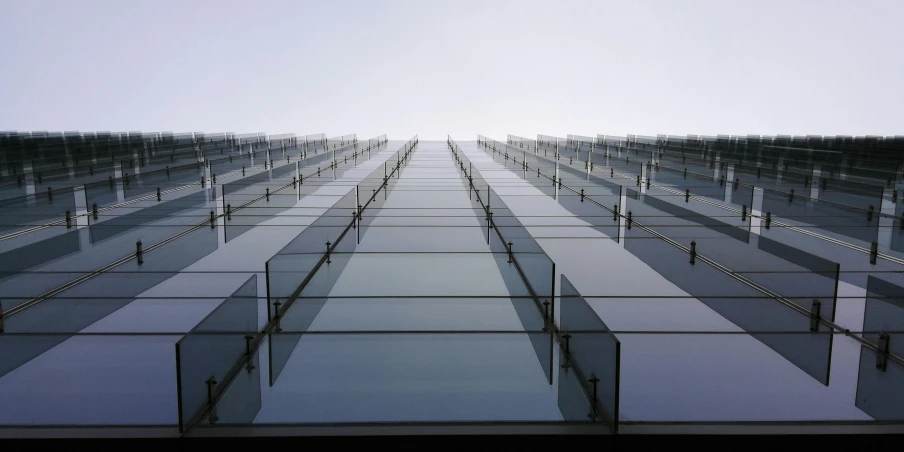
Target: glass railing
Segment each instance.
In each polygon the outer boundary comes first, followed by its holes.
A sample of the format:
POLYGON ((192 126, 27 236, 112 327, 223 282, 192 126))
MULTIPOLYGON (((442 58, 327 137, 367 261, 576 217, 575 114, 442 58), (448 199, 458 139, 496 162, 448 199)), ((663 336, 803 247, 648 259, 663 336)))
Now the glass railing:
MULTIPOLYGON (((833 334, 843 330, 833 324, 840 272, 840 264, 767 237, 752 236, 757 240, 752 241, 748 225, 741 228, 741 235, 732 231, 739 228, 678 207, 677 203, 666 201, 631 188, 624 187, 625 208, 618 215, 622 218, 619 237, 625 248, 685 292, 693 296, 767 345, 819 381, 828 384, 828 373, 833 334), (704 271, 706 275, 699 274, 700 255, 708 265, 704 271), (776 328, 787 334, 756 334, 776 328), (691 266, 678 264, 689 260, 691 266)), ((487 151, 498 154, 491 144, 483 146, 487 151)))
MULTIPOLYGON (((259 336, 247 340, 247 353, 233 358, 234 362, 222 378, 205 379, 209 396, 203 400, 196 398, 191 406, 181 405, 181 410, 199 413, 180 424, 180 432, 193 427, 204 421, 209 424, 215 424, 225 413, 220 401, 227 401, 226 410, 231 400, 249 400, 260 389, 251 390, 252 383, 241 370, 258 363, 261 344, 267 343, 267 372, 270 387, 275 385, 302 337, 325 304, 332 289, 354 254, 359 239, 358 232, 359 219, 365 215, 367 203, 360 203, 359 188, 355 187, 344 195, 301 233, 266 263, 267 323, 259 336)), ((395 160, 395 164, 375 195, 385 187, 385 181, 399 171, 418 142, 416 136, 387 160, 387 164, 395 160)), ((240 423, 249 422, 244 415, 230 413, 226 417, 240 423)), ((248 408, 247 404, 236 404, 243 410, 248 408)), ((190 384, 199 385, 197 376, 190 384)))
MULTIPOLYGON (((621 151, 608 149, 600 152, 609 153, 610 157, 594 160, 595 156, 590 157, 596 171, 608 172, 610 179, 623 185, 630 185, 626 180, 634 180, 634 186, 654 193, 683 195, 686 200, 701 201, 734 212, 740 211, 742 217, 800 231, 811 231, 829 240, 846 241, 868 254, 874 254, 868 260, 884 259, 899 260, 902 246, 895 228, 899 223, 895 218, 898 212, 896 194, 889 195, 888 191, 872 204, 861 208, 852 207, 816 197, 821 190, 816 179, 806 182, 806 188, 800 191, 778 192, 766 190, 756 198, 754 194, 760 187, 740 182, 738 176, 732 181, 732 168, 708 166, 709 176, 696 175, 691 171, 666 167, 653 155, 654 163, 639 164, 630 158, 637 149, 625 149, 623 155, 630 163, 611 157, 621 151)), ((727 212, 719 213, 696 202, 691 207, 710 217, 734 216, 727 212)), ((566 150, 559 146, 560 163, 569 161, 561 156, 566 150)), ((554 158, 555 154, 552 150, 546 158, 554 158)), ((587 162, 581 162, 581 166, 588 167, 587 162)))
MULTIPOLYGON (((886 259, 871 265, 863 251, 813 238, 775 222, 767 227, 751 208, 762 193, 726 183, 733 211, 713 204, 714 198, 684 193, 683 173, 666 182, 653 164, 651 185, 580 164, 597 156, 582 145, 555 160, 555 147, 532 149, 479 136, 478 142, 362 141, 344 152, 312 152, 302 163, 303 148, 270 149, 273 166, 231 167, 219 160, 202 169, 208 184, 204 191, 181 190, 99 213, 118 214, 21 247, 0 252, 0 393, 10 409, 0 410, 0 428, 42 434, 48 429, 127 427, 132 434, 162 429, 168 435, 205 436, 342 432, 470 432, 541 431, 627 434, 725 428, 736 432, 897 431, 904 423, 904 328, 904 280, 899 265, 886 259)), ((644 144, 651 138, 633 135, 631 143, 644 144)))
MULTIPOLYGON (((455 142, 449 136, 447 143, 469 184, 470 189, 477 191, 477 187, 486 184, 488 193, 486 201, 478 200, 482 205, 488 226, 487 240, 493 252, 508 255, 507 265, 515 268, 532 299, 516 304, 516 310, 526 330, 539 327, 539 321, 530 319, 542 319, 542 331, 554 331, 553 337, 564 351, 564 355, 558 359, 563 369, 556 379, 551 367, 547 376, 551 385, 558 381, 560 398, 559 409, 565 421, 600 421, 609 425, 613 432, 618 430, 618 351, 611 355, 612 360, 599 366, 589 362, 580 363, 580 356, 587 358, 593 355, 596 339, 583 335, 603 324, 596 315, 598 325, 585 329, 588 325, 575 319, 576 304, 558 308, 561 316, 556 323, 555 287, 556 271, 554 263, 498 195, 492 190, 455 142), (568 327, 579 332, 579 354, 569 353, 570 337, 568 327), (600 384, 594 371, 599 372, 606 368, 603 377, 616 376, 600 384), (578 397, 579 388, 589 400, 578 397), (566 375, 571 368, 573 375, 566 375)), ((551 345, 540 335, 531 340, 539 362, 545 363, 547 355, 552 363, 551 345)), ((562 297, 580 297, 563 276, 561 292, 562 297)), ((478 135, 478 144, 491 149, 504 145, 478 135)), ((511 158, 505 150, 505 161, 511 158)), ((522 160, 522 167, 526 165, 526 160, 522 160)), ((504 268, 500 261, 500 271, 504 268)))

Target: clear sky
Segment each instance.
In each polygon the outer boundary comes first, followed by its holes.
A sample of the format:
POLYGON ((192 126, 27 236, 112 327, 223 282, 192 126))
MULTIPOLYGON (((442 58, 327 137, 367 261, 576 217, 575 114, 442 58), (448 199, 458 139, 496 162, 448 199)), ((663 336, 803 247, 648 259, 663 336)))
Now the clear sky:
POLYGON ((580 1, 298 0, 0 0, 0 130, 222 131, 374 136, 383 133, 400 140, 419 132, 421 139, 474 139, 478 133, 501 139, 508 133, 523 135, 608 134, 904 134, 904 0, 659 0, 580 1))

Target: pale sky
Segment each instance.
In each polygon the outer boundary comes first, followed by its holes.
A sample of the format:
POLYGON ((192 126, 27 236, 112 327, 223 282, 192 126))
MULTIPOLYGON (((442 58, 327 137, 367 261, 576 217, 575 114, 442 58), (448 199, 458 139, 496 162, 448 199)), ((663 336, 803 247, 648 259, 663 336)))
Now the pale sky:
POLYGON ((519 135, 674 134, 904 134, 904 1, 757 0, 483 1, 398 0, 244 1, 205 0, 0 0, 0 130, 176 131, 358 134, 360 139, 386 133, 392 139, 406 139, 418 132, 422 139, 475 139, 478 133, 504 140, 506 132, 519 135))

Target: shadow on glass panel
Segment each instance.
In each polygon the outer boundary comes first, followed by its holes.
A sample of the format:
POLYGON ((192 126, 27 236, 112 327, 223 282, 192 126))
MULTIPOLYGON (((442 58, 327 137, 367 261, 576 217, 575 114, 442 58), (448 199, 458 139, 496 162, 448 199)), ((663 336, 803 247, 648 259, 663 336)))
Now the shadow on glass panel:
POLYGON ((0 207, 3 213, 0 217, 0 233, 20 229, 26 226, 40 225, 52 222, 64 220, 68 210, 73 216, 76 214, 77 196, 84 196, 81 190, 75 190, 71 187, 66 188, 54 189, 45 186, 41 186, 44 190, 37 193, 10 199, 0 200, 0 207))
MULTIPOLYGON (((772 349, 823 384, 828 385, 833 335, 829 327, 822 325, 814 315, 798 311, 738 278, 732 273, 723 271, 697 259, 693 263, 689 253, 663 240, 640 227, 626 228, 625 239, 625 248, 668 280, 772 349)), ((826 287, 830 286, 831 280, 827 279, 826 287)))
POLYGON ((866 210, 815 200, 795 194, 764 190, 763 201, 763 212, 769 212, 775 218, 791 220, 793 226, 803 227, 809 230, 823 230, 855 239, 869 244, 878 240, 879 218, 878 214, 871 214, 866 210))
MULTIPOLYGON (((329 252, 324 244, 321 253, 312 252, 308 254, 282 254, 283 250, 267 263, 268 279, 268 320, 279 316, 276 332, 285 329, 289 331, 305 332, 325 304, 326 299, 342 272, 352 257, 357 244, 348 218, 333 218, 347 222, 345 228, 341 231, 330 228, 308 228, 284 249, 297 249, 313 236, 323 238, 320 234, 331 232, 336 234, 329 252)), ((274 384, 284 366, 301 337, 301 333, 274 335, 269 338, 270 386, 274 384)))
POLYGON ((18 273, 80 251, 80 241, 79 236, 83 231, 71 231, 7 251, 0 255, 0 280, 13 276, 18 273))
MULTIPOLYGON (((490 235, 489 241, 491 251, 495 253, 510 253, 516 266, 523 277, 526 284, 537 298, 539 304, 548 301, 554 306, 555 265, 518 219, 495 192, 491 191, 489 200, 493 226, 495 232, 490 235)), ((550 309, 550 315, 555 309, 550 309)))
POLYGON ((260 199, 243 203, 239 209, 229 203, 228 197, 224 202, 228 205, 223 210, 227 212, 225 226, 225 241, 229 242, 263 222, 270 220, 294 206, 300 197, 315 190, 314 186, 303 186, 300 192, 291 188, 284 188, 271 187, 271 192, 260 199))
MULTIPOLYGON (((541 299, 532 295, 525 284, 524 278, 505 253, 493 253, 493 257, 500 271, 500 274, 507 289, 512 298, 510 300, 524 331, 548 331, 547 319, 551 317, 553 306, 550 299, 541 299)), ((540 364, 550 384, 553 384, 552 364, 553 360, 551 338, 538 334, 529 334, 530 338, 540 364)))
MULTIPOLYGON (((161 254, 149 253, 141 266, 135 261, 126 262, 115 269, 98 275, 55 295, 51 298, 3 300, 4 317, 3 321, 4 331, 12 333, 58 333, 32 341, 29 336, 5 337, 0 333, 0 346, 3 358, 0 362, 0 377, 48 350, 71 336, 132 302, 137 296, 165 280, 174 276, 181 270, 214 251, 217 247, 216 232, 204 227, 165 245, 161 254), (167 249, 178 249, 179 253, 165 253, 167 249)), ((70 275, 73 279, 82 276, 77 273, 70 275)))
POLYGON ((206 205, 208 194, 202 191, 136 210, 126 214, 107 219, 101 222, 89 225, 91 243, 94 244, 118 235, 154 222, 163 220, 172 221, 171 217, 184 216, 197 216, 201 222, 208 212, 199 209, 206 205))
POLYGON ((643 195, 632 189, 628 189, 630 199, 638 199, 649 208, 645 208, 639 203, 629 203, 628 210, 632 212, 635 218, 646 226, 650 227, 669 237, 685 237, 691 234, 682 229, 703 227, 709 230, 748 244, 750 235, 748 221, 742 221, 739 215, 736 223, 731 223, 681 207, 671 202, 649 195, 643 195))

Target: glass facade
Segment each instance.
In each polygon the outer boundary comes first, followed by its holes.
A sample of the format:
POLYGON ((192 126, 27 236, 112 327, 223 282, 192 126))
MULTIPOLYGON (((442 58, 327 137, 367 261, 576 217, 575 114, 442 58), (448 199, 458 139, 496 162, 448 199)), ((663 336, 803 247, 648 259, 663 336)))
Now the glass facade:
POLYGON ((564 433, 625 434, 725 426, 786 432, 807 428, 904 431, 904 264, 901 187, 904 139, 872 137, 548 136, 436 140, 281 134, 65 133, 0 133, 0 407, 0 433, 35 428, 155 430, 169 436, 312 434, 322 428, 417 429, 440 426, 460 429, 529 427, 564 433))

